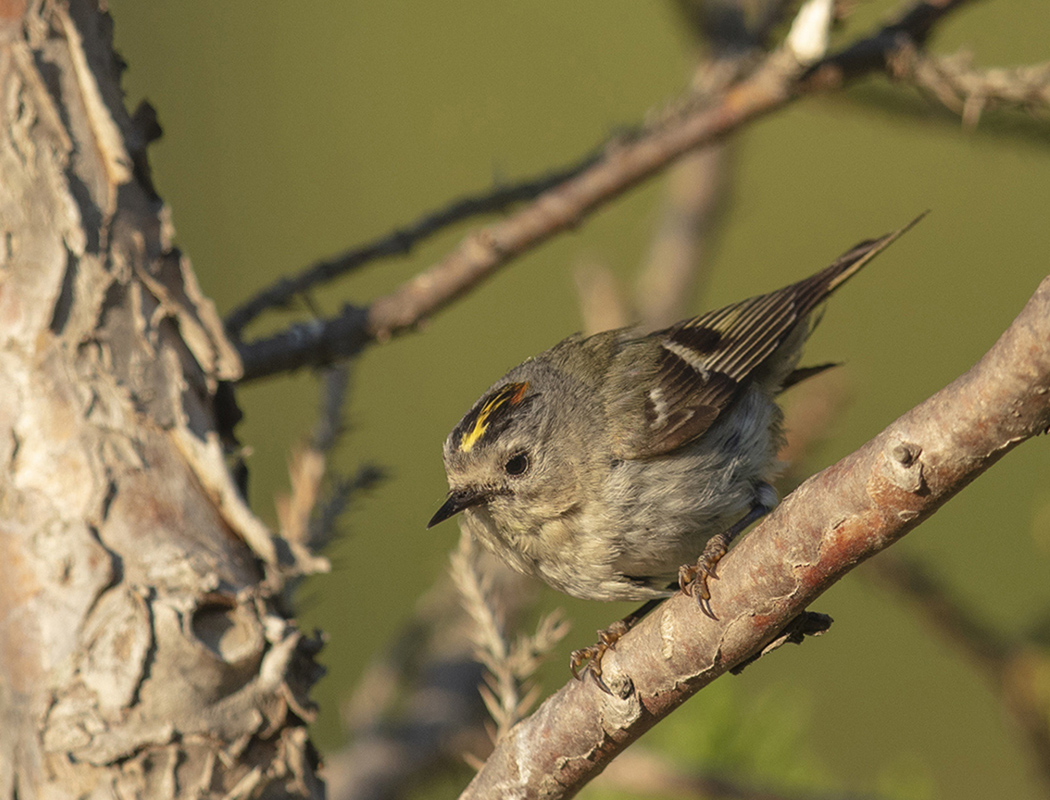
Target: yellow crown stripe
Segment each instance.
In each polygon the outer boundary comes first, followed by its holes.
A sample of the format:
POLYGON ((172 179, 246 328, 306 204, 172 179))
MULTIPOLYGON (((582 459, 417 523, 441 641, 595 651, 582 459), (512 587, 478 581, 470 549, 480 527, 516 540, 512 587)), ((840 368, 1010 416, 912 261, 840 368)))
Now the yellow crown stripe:
POLYGON ((479 411, 473 426, 461 439, 460 448, 461 452, 470 452, 474 446, 484 435, 489 426, 493 416, 499 409, 508 404, 514 406, 521 402, 529 386, 528 382, 508 384, 496 392, 484 405, 479 411))

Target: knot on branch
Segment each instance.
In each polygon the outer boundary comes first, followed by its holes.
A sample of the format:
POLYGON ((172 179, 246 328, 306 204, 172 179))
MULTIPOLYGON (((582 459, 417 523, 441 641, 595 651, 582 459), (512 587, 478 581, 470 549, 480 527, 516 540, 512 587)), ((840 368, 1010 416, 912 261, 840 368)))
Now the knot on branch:
POLYGON ((895 487, 911 494, 920 494, 926 491, 921 458, 922 452, 921 446, 907 441, 897 441, 890 444, 887 451, 888 457, 885 461, 882 475, 895 487))

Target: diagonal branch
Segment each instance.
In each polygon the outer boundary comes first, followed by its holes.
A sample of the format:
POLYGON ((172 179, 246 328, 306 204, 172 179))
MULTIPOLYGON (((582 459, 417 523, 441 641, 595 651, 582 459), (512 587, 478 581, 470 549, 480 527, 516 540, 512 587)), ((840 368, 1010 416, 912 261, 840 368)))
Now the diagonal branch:
POLYGON ((594 163, 600 157, 592 152, 568 166, 541 176, 505 186, 498 186, 489 192, 468 196, 452 202, 444 208, 425 215, 408 225, 328 260, 318 262, 293 277, 281 279, 258 293, 230 313, 224 322, 231 336, 239 338, 243 328, 267 309, 286 307, 295 297, 323 283, 329 282, 368 263, 382 258, 408 254, 415 246, 448 227, 476 216, 504 212, 519 203, 533 199, 548 190, 574 177, 594 163))
POLYGON ((890 66, 895 80, 913 84, 927 95, 934 98, 951 111, 961 116, 964 124, 971 129, 976 126, 983 111, 990 107, 1012 107, 1031 113, 1050 111, 1050 62, 1007 68, 976 69, 969 54, 963 53, 941 57, 933 56, 910 46, 900 49, 890 66))
POLYGON ((875 71, 887 71, 893 58, 901 47, 912 46, 923 46, 937 24, 946 14, 974 1, 972 0, 926 0, 915 4, 895 21, 888 24, 872 35, 859 40, 816 64, 807 71, 803 82, 812 87, 836 88, 851 80, 875 71))
POLYGON ((818 596, 858 564, 897 541, 1019 443, 1050 429, 1050 281, 1047 277, 1008 330, 970 371, 900 418, 862 448, 807 481, 722 561, 711 601, 720 618, 713 622, 697 612, 694 601, 680 594, 673 597, 625 636, 603 663, 603 677, 615 694, 605 695, 591 682, 570 682, 505 737, 462 796, 466 798, 498 796, 571 797, 620 752, 713 679, 758 652, 818 596))
POLYGON ((472 234, 444 260, 411 279, 390 294, 376 299, 368 309, 349 305, 336 317, 297 325, 270 337, 240 345, 246 381, 305 366, 317 366, 358 353, 367 343, 385 341, 412 328, 457 299, 517 257, 582 222, 590 214, 691 151, 721 139, 750 122, 783 107, 799 97, 842 85, 878 70, 885 71, 892 56, 900 47, 925 41, 937 20, 970 0, 920 0, 895 22, 808 69, 786 50, 775 51, 745 75, 699 102, 693 101, 632 139, 611 144, 592 165, 549 190, 504 220, 472 234))

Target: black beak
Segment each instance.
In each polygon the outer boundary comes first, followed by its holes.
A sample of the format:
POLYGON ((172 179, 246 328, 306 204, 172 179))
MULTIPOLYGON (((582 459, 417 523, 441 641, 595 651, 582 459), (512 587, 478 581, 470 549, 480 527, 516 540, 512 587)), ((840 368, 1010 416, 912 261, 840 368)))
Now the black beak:
POLYGON ((446 520, 465 509, 486 501, 490 495, 480 490, 467 488, 450 492, 447 499, 430 520, 427 525, 428 529, 446 520))

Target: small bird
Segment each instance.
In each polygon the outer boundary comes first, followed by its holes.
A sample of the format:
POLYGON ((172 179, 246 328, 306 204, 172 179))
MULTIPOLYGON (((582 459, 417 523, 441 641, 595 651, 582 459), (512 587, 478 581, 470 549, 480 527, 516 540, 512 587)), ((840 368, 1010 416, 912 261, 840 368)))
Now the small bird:
POLYGON ((855 246, 828 267, 799 282, 692 318, 644 336, 627 328, 570 337, 516 367, 485 392, 447 437, 442 454, 451 492, 428 524, 429 528, 462 511, 465 530, 514 569, 579 598, 598 600, 648 600, 641 610, 601 632, 598 644, 574 652, 570 667, 577 678, 584 664, 602 689, 601 658, 630 625, 678 588, 696 597, 703 612, 713 617, 708 581, 735 536, 776 505, 777 495, 771 484, 781 466, 776 456, 784 441, 778 392, 830 366, 796 369, 815 309, 850 277, 919 221, 920 216, 902 229, 855 246))

